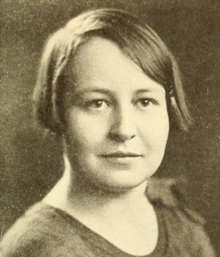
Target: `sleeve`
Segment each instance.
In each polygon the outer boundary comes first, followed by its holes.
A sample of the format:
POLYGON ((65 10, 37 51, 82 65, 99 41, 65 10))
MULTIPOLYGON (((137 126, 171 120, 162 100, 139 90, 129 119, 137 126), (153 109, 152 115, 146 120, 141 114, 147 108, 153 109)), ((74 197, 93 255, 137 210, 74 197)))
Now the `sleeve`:
POLYGON ((213 247, 209 238, 205 230, 205 220, 197 213, 186 207, 186 203, 184 197, 184 192, 187 187, 185 179, 178 181, 174 179, 156 179, 151 180, 148 186, 147 194, 151 202, 155 205, 159 206, 160 210, 162 210, 167 230, 168 242, 170 251, 174 254, 170 256, 205 257, 216 257, 213 247))
POLYGON ((63 256, 68 257, 94 257, 92 252, 78 232, 77 228, 71 223, 67 217, 61 216, 54 208, 49 208, 43 204, 38 204, 29 210, 21 217, 16 222, 6 233, 0 243, 0 257, 59 257, 63 256))
POLYGON ((18 229, 15 225, 15 228, 12 228, 4 237, 0 245, 0 257, 37 257, 44 256, 46 255, 42 255, 42 250, 44 247, 44 241, 39 238, 28 233, 27 234, 23 234, 21 230, 19 231, 14 230, 14 229, 18 229))
POLYGON ((197 245, 196 253, 197 251, 197 256, 204 257, 216 257, 216 255, 213 248, 209 238, 205 232, 204 227, 200 227, 196 229, 196 232, 194 232, 194 237, 193 235, 195 242, 196 247, 197 245))
POLYGON ((177 230, 180 236, 182 232, 182 241, 178 241, 185 247, 185 251, 187 251, 190 253, 189 256, 198 257, 216 257, 216 255, 214 249, 208 236, 205 230, 205 222, 203 218, 198 214, 195 212, 191 210, 186 208, 181 208, 183 209, 177 209, 172 211, 176 214, 173 215, 177 216, 177 218, 175 221, 175 227, 180 227, 180 231, 177 230))

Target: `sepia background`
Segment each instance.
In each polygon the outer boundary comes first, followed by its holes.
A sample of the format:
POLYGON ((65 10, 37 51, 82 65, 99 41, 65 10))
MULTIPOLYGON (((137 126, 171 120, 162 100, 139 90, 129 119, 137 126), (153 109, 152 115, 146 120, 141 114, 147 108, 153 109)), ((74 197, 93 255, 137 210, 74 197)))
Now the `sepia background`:
POLYGON ((12 223, 31 205, 43 197, 62 174, 62 149, 55 139, 38 128, 32 116, 32 105, 31 100, 39 62, 43 47, 48 35, 56 30, 72 17, 88 9, 99 7, 117 7, 131 12, 150 24, 157 31, 176 57, 181 69, 186 92, 194 120, 194 124, 190 132, 186 134, 176 131, 172 131, 166 155, 157 176, 181 178, 186 178, 188 182, 185 188, 185 195, 188 206, 201 214, 207 220, 206 229, 218 254, 220 254, 220 185, 220 59, 220 0, 73 0, 0 0, 0 161, 0 232, 1 237, 12 223))

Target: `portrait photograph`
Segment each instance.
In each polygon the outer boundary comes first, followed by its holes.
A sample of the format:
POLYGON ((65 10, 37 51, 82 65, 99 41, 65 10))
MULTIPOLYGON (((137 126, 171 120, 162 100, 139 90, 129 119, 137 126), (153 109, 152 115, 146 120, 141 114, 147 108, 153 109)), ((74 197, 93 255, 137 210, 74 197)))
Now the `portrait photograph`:
POLYGON ((215 257, 220 256, 220 72, 220 1, 215 0, 7 0, 0 0, 0 195, 0 257, 215 257))

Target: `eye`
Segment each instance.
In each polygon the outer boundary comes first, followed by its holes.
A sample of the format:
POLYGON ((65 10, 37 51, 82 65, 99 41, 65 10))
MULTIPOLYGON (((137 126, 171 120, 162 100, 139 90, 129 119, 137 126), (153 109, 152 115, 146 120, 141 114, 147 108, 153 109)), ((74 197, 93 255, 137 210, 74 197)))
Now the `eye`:
POLYGON ((138 107, 144 109, 142 108, 146 108, 152 104, 152 100, 148 98, 142 98, 144 99, 139 99, 136 104, 137 104, 138 107))
POLYGON ((92 100, 86 103, 86 107, 90 109, 103 109, 109 106, 109 103, 108 105, 107 101, 100 99, 94 99, 96 100, 92 100))

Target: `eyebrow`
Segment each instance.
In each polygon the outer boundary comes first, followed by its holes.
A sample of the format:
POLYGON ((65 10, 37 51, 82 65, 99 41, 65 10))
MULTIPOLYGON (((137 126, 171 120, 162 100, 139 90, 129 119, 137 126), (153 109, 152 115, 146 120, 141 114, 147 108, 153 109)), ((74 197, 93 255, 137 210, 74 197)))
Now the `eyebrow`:
POLYGON ((163 91, 164 90, 163 86, 158 87, 155 91, 155 89, 139 89, 135 92, 136 94, 147 93, 152 93, 160 91, 163 91))
POLYGON ((90 87, 89 88, 81 89, 77 90, 76 88, 75 93, 78 95, 88 93, 100 93, 107 94, 111 94, 111 91, 107 89, 102 88, 98 88, 90 87))
POLYGON ((135 91, 136 94, 147 93, 152 92, 152 90, 146 89, 139 89, 135 91))
MULTIPOLYGON (((114 92, 108 89, 95 87, 87 87, 89 88, 81 89, 76 90, 78 89, 76 89, 74 93, 75 93, 77 97, 78 96, 83 95, 89 93, 99 93, 111 96, 113 96, 111 95, 115 93, 114 92)), ((148 93, 152 93, 155 91, 150 89, 146 89, 142 88, 144 89, 139 89, 134 92, 135 94, 148 93)), ((162 85, 161 88, 162 89, 163 89, 162 85)), ((160 88, 159 90, 161 91, 160 88)))
MULTIPOLYGON (((92 93, 94 93, 92 92, 96 93, 111 94, 112 92, 111 90, 102 88, 98 88, 90 87, 92 88, 81 89, 77 90, 76 88, 75 93, 77 94, 92 93)), ((134 92, 136 93, 144 93, 151 92, 154 90, 146 89, 139 89, 134 92)))

